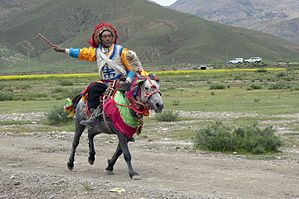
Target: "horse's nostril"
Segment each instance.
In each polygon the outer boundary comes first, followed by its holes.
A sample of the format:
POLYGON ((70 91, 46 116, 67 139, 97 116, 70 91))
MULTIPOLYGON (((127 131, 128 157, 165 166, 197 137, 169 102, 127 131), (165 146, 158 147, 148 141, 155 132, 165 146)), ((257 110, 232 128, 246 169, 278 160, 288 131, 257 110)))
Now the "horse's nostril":
POLYGON ((156 103, 156 107, 159 109, 163 109, 163 102, 162 104, 158 103, 156 103))

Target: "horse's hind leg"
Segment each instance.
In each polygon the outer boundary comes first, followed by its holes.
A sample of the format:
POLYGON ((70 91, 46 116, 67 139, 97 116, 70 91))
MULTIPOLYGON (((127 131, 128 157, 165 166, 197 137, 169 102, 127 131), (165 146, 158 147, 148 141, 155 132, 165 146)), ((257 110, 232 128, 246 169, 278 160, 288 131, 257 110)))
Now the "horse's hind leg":
POLYGON ((76 120, 75 121, 75 132, 73 140, 71 153, 69 157, 69 161, 67 162, 67 166, 69 170, 72 170, 74 166, 75 155, 76 149, 79 144, 80 138, 86 126, 80 124, 80 121, 76 120))
POLYGON ((99 132, 94 129, 95 128, 91 128, 89 129, 88 130, 89 149, 89 154, 88 161, 92 166, 95 160, 95 155, 96 153, 94 147, 94 140, 95 134, 96 136, 99 132))
POLYGON ((108 167, 106 169, 107 173, 110 175, 114 174, 113 173, 113 168, 118 158, 122 153, 122 150, 120 144, 118 144, 118 145, 115 152, 114 153, 111 159, 108 160, 108 167))

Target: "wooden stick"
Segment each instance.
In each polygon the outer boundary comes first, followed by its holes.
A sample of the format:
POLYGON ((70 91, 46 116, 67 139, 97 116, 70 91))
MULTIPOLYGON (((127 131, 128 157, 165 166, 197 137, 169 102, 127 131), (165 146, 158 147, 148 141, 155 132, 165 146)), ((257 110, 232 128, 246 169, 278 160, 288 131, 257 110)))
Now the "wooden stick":
POLYGON ((45 41, 52 47, 53 47, 57 46, 55 45, 51 42, 45 37, 40 33, 38 33, 39 38, 40 37, 45 41))

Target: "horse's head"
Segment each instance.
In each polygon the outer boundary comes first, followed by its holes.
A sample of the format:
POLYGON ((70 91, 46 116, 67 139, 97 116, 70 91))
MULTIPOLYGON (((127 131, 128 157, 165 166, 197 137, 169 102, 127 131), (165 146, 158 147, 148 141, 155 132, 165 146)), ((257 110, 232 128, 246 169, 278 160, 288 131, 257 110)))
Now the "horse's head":
POLYGON ((145 108, 153 110, 158 113, 162 112, 164 105, 163 99, 162 99, 160 90, 159 79, 154 75, 152 74, 148 75, 150 76, 144 77, 137 75, 133 84, 131 88, 134 96, 135 96, 137 101, 145 107, 145 108))
POLYGON ((150 109, 151 109, 158 113, 162 112, 164 105, 163 98, 162 100, 160 89, 159 80, 156 75, 150 74, 146 79, 142 85, 141 83, 141 99, 143 102, 144 103, 148 105, 150 109))

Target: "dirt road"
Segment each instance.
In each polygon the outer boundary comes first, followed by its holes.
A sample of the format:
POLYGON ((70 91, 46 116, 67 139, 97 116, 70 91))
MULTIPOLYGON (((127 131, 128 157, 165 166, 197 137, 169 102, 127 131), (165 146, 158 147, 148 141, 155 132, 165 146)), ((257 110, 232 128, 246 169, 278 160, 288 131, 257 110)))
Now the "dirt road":
POLYGON ((125 162, 121 157, 115 167, 115 175, 106 175, 105 170, 107 165, 106 160, 111 157, 117 142, 115 136, 101 135, 95 138, 96 152, 96 160, 94 165, 89 165, 87 161, 88 153, 88 146, 86 134, 82 136, 80 144, 78 148, 74 170, 70 172, 66 166, 71 145, 72 132, 64 132, 62 133, 32 133, 28 134, 0 133, 0 198, 45 198, 49 199, 60 198, 299 198, 299 155, 297 151, 290 151, 278 154, 276 158, 264 160, 251 159, 236 155, 227 155, 212 153, 194 152, 190 143, 176 142, 139 140, 130 144, 133 165, 136 171, 142 176, 141 180, 130 180, 125 162), (119 193, 115 192, 114 188, 119 188, 119 193))

